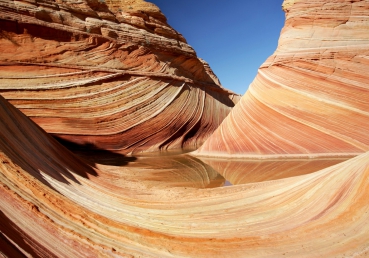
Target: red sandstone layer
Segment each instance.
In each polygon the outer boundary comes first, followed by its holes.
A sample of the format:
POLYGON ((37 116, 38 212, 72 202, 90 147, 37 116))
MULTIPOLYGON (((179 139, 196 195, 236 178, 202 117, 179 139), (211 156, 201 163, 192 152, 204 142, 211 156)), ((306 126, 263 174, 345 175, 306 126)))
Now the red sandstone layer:
POLYGON ((366 256, 369 242, 369 208, 367 204, 369 183, 369 153, 312 174, 265 182, 213 189, 198 189, 169 185, 164 188, 160 185, 145 185, 145 179, 138 180, 126 180, 124 173, 113 173, 111 168, 97 164, 93 167, 82 162, 20 112, 0 97, 0 246, 1 253, 7 257, 21 256, 60 257, 272 257, 308 257, 366 256))
MULTIPOLYGON (((214 181, 216 171, 208 171, 202 163, 191 157, 171 158, 162 171, 154 163, 140 168, 99 164, 98 158, 85 162, 72 154, 0 95, 0 255, 7 257, 29 256, 36 257, 241 257, 367 257, 369 249, 369 180, 369 152, 337 165, 309 174, 303 166, 297 171, 290 171, 294 165, 283 166, 282 170, 289 173, 288 178, 280 179, 276 173, 269 175, 271 169, 268 163, 263 163, 266 172, 254 178, 264 177, 271 181, 211 189, 199 189, 214 181), (153 182, 169 172, 173 174, 165 187, 153 182), (185 174, 175 167, 178 162, 188 167, 185 174), (180 187, 176 184, 178 180, 188 181, 187 187, 180 187)), ((288 140, 305 149, 304 155, 320 154, 316 150, 334 151, 343 156, 352 151, 362 152, 367 144, 366 129, 367 88, 364 80, 365 72, 346 71, 349 84, 341 83, 345 76, 341 76, 333 83, 335 76, 347 68, 343 65, 329 76, 314 66, 315 70, 307 69, 300 78, 288 62, 291 58, 298 64, 298 54, 286 51, 286 65, 271 62, 270 71, 264 66, 249 92, 220 129, 225 140, 219 140, 219 150, 225 146, 235 156, 234 146, 240 146, 240 157, 245 153, 242 127, 235 129, 241 121, 252 124, 249 139, 254 139, 252 147, 267 155, 301 154, 284 143, 288 140), (293 82, 304 87, 295 92, 294 85, 276 84, 270 85, 270 78, 293 82), (311 74, 323 76, 320 85, 311 74), (315 79, 302 84, 306 74, 315 79), (310 133, 318 139, 304 140, 303 135, 311 137, 310 133), (350 89, 363 89, 354 95, 350 89), (308 127, 315 123, 322 126, 308 127), (310 96, 314 101, 308 102, 310 96)), ((195 78, 159 77, 143 77, 142 72, 114 70, 107 69, 104 64, 96 70, 85 70, 78 66, 45 65, 41 75, 34 64, 23 65, 18 62, 3 70, 3 85, 12 85, 1 92, 25 112, 34 112, 32 119, 41 121, 46 113, 49 128, 70 128, 76 131, 83 131, 103 113, 110 117, 110 97, 119 95, 118 103, 141 102, 151 79, 159 85, 151 94, 157 95, 168 87, 162 85, 164 78, 198 84, 195 78), (58 124, 59 115, 72 123, 58 124), (125 98, 120 97, 121 90, 131 92, 125 98), (136 91, 130 91, 130 87, 138 87, 136 91)), ((285 7, 291 20, 295 10, 317 10, 317 14, 323 11, 320 2, 285 1, 285 7)), ((98 1, 58 1, 70 4, 82 14, 91 13, 87 5, 98 1)), ((338 10, 351 4, 326 1, 325 10, 338 10)), ((244 176, 234 172, 240 164, 231 162, 227 168, 232 169, 235 182, 244 176)), ((31 1, 0 1, 4 7, 13 4, 33 5, 31 1)), ((352 3, 352 14, 356 13, 362 1, 352 3)), ((208 162, 217 169, 223 166, 220 161, 208 162)), ((110 19, 106 11, 97 11, 98 16, 110 19)), ((81 42, 69 43, 68 47, 79 47, 81 42)), ((300 11, 295 20, 304 24, 300 11)), ((211 117, 210 110, 204 109, 204 113, 211 117)), ((111 60, 107 53, 102 60, 111 60)), ((135 10, 136 6, 129 6, 128 10, 135 10)), ((45 17, 45 11, 36 17, 45 17)), ((147 118, 142 114, 137 120, 147 118)), ((224 170, 223 175, 229 174, 229 170, 224 170)), ((152 14, 160 20, 160 14, 152 14)), ((134 1, 123 1, 130 5, 134 1)))
POLYGON ((69 1, 48 0, 42 1, 14 1, 2 0, 0 4, 0 94, 13 104, 49 133, 75 143, 126 153, 172 149, 196 149, 214 131, 230 111, 238 99, 237 95, 221 87, 219 81, 205 62, 197 57, 195 51, 188 45, 183 37, 166 23, 166 18, 155 5, 140 0, 130 1, 99 1, 95 0, 69 1))
POLYGON ((320 1, 316 0, 310 1, 298 0, 296 1, 285 1, 286 22, 281 34, 277 50, 260 68, 255 79, 244 96, 221 125, 196 153, 196 155, 229 157, 233 158, 302 157, 355 155, 369 150, 369 79, 367 71, 369 67, 369 18, 368 14, 369 2, 365 1, 334 0, 320 1))

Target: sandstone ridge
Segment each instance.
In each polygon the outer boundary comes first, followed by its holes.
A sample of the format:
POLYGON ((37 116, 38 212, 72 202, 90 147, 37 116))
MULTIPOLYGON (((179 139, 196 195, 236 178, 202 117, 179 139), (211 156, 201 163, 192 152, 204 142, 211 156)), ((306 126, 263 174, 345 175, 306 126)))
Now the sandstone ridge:
POLYGON ((355 155, 369 150, 369 96, 368 71, 369 19, 367 12, 369 5, 367 1, 332 0, 322 1, 300 1, 285 1, 286 21, 281 33, 277 50, 265 62, 260 68, 257 75, 244 96, 216 131, 195 154, 206 156, 219 156, 235 158, 257 158, 338 156, 355 155))
POLYGON ((215 130, 238 100, 239 96, 223 88, 209 66, 197 57, 195 51, 186 42, 182 35, 169 26, 159 8, 153 4, 138 0, 133 1, 89 0, 73 1, 69 0, 21 1, 9 1, 1 0, 0 6, 0 94, 13 104, 49 133, 68 141, 82 145, 92 145, 97 148, 113 150, 117 152, 128 153, 174 149, 196 149, 215 130))
POLYGON ((272 256, 302 257, 307 254, 322 257, 366 255, 369 239, 369 212, 368 201, 369 152, 360 156, 315 173, 266 182, 211 189, 194 189, 190 187, 178 187, 174 185, 164 188, 159 185, 145 186, 144 181, 127 180, 104 164, 86 165, 0 96, 0 205, 0 251, 7 257, 31 256, 36 257, 196 257, 259 257, 272 256))

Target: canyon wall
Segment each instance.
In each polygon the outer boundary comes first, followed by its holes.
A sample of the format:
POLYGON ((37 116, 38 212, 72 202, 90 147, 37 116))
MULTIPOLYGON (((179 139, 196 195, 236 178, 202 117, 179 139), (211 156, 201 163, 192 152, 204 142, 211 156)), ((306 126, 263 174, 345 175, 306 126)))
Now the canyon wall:
MULTIPOLYGON (((215 92, 230 99, 233 95, 218 86, 207 65, 193 56, 188 57, 211 75, 200 80, 201 74, 177 75, 176 77, 165 69, 172 69, 173 60, 162 66, 163 73, 109 67, 124 60, 141 60, 132 58, 143 49, 139 46, 131 59, 110 60, 118 50, 109 36, 87 35, 110 44, 84 46, 83 39, 56 42, 34 35, 50 28, 45 25, 35 28, 12 20, 12 4, 25 5, 30 11, 37 1, 0 1, 3 20, 1 44, 8 44, 8 52, 2 48, 2 91, 0 96, 0 257, 368 257, 369 244, 369 151, 335 166, 333 160, 306 160, 307 163, 318 161, 313 166, 318 168, 326 163, 333 166, 311 173, 309 164, 286 163, 284 161, 278 166, 271 162, 240 161, 228 164, 229 160, 214 159, 210 164, 218 170, 225 167, 220 163, 227 162, 226 169, 219 171, 233 182, 245 183, 228 187, 204 188, 212 183, 221 185, 224 179, 193 156, 174 156, 162 163, 159 156, 157 163, 151 164, 147 157, 139 157, 142 167, 125 165, 135 159, 105 150, 94 151, 94 155, 76 156, 45 131, 61 130, 63 134, 54 133, 66 141, 92 146, 95 139, 97 147, 124 148, 120 146, 108 146, 108 138, 95 138, 95 121, 106 124, 105 131, 125 124, 112 122, 115 113, 111 103, 115 95, 118 98, 112 102, 138 104, 150 94, 164 98, 184 101, 171 107, 170 121, 181 119, 175 116, 176 107, 184 110, 195 95, 206 99, 196 105, 205 105, 211 99, 214 106, 225 112, 224 99, 215 97, 215 92), (102 159, 103 154, 118 155, 120 164, 113 164, 102 159), (76 54, 79 51, 92 51, 84 65, 76 54), (46 59, 66 55, 63 64, 46 59), (54 55, 51 50, 60 51, 55 45, 48 47, 51 42, 67 48, 54 55), (262 167, 262 175, 253 172, 255 167, 262 167), (248 177, 237 168, 249 169, 248 177), (188 88, 185 90, 173 82, 183 83, 188 88), (202 95, 196 85, 204 85, 202 95), (188 97, 185 102, 181 97, 184 91, 188 97), (91 142, 79 137, 89 135, 91 142), (32 59, 20 61, 20 56, 32 59), (169 93, 180 91, 179 95, 169 93), (180 181, 188 181, 181 186, 180 181)), ((367 144, 367 124, 368 87, 365 78, 366 40, 358 40, 358 37, 365 37, 365 30, 358 33, 359 19, 365 29, 365 1, 285 1, 286 22, 277 52, 261 68, 255 82, 217 132, 205 144, 199 152, 244 157, 244 155, 330 154, 346 155, 365 151, 367 144), (345 14, 353 21, 337 25, 337 19, 345 14), (342 29, 328 34, 331 23, 342 29), (323 40, 329 36, 341 40, 323 40), (341 38, 346 35, 348 41, 344 44, 341 38), (306 31, 312 30, 303 41, 306 31), (315 32, 321 26, 321 34, 315 32)), ((109 1, 58 1, 59 7, 65 4, 82 15, 98 15, 102 21, 111 19, 108 12, 99 9, 94 4, 110 4, 105 8, 121 8, 109 1)), ((164 19, 154 6, 137 1, 120 1, 128 4, 128 11, 139 7, 156 19, 164 19)), ((204 107, 201 119, 223 114, 204 107)), ((53 21, 54 17, 46 10, 36 16, 40 23, 48 17, 53 21)), ((153 119, 142 111, 142 116, 132 117, 127 122, 153 119)), ((182 142, 184 143, 203 134, 191 133, 182 142)), ((151 137, 147 136, 147 145, 133 144, 134 148, 149 146, 151 137)), ((119 113, 116 119, 123 119, 131 113, 119 113)), ((195 123, 193 128, 200 130, 204 123, 195 123)), ((158 49, 150 48, 154 53, 165 53, 158 49)), ((134 143, 136 133, 127 138, 134 143)), ((151 64, 147 61, 136 61, 143 65, 151 64)), ((182 135, 168 129, 171 135, 182 135)), ((42 1, 44 7, 52 1, 42 1)), ((162 101, 156 104, 163 109, 162 101)), ((152 126, 151 133, 157 135, 152 126)))
POLYGON ((195 154, 209 156, 264 158, 271 157, 291 157, 336 156, 361 153, 369 150, 369 78, 367 72, 369 68, 369 18, 368 13, 369 1, 336 0, 318 1, 293 0, 284 2, 283 7, 286 14, 286 21, 280 37, 277 50, 261 66, 256 77, 243 97, 222 124, 195 154))
POLYGON ((131 1, 125 0, 84 0, 78 1, 62 0, 29 1, 23 0, 0 0, 0 94, 13 104, 49 133, 65 141, 85 146, 125 153, 174 149, 196 149, 216 129, 238 100, 239 96, 223 88, 207 63, 197 57, 195 51, 186 42, 183 36, 168 25, 165 17, 156 5, 140 0, 131 1))
MULTIPOLYGON (((90 165, 76 157, 22 113, 0 96, 0 255, 7 257, 224 257, 310 257, 367 256, 369 239, 369 207, 367 203, 369 196, 369 153, 314 173, 265 182, 210 189, 199 189, 189 186, 179 187, 170 183, 165 187, 160 184, 146 184, 141 172, 133 167, 129 177, 124 166, 117 167, 97 163, 90 165)), ((204 175, 201 168, 191 167, 199 172, 195 177, 204 175)), ((153 165, 154 173, 158 170, 153 165)))

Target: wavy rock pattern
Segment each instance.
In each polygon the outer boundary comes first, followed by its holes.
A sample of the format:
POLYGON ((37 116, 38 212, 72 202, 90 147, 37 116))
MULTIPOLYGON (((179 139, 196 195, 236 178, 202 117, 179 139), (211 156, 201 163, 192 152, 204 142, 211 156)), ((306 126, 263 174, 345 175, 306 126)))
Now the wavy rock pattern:
POLYGON ((7 257, 24 255, 46 257, 236 257, 330 257, 347 256, 366 257, 369 251, 369 207, 367 203, 369 196, 369 152, 360 156, 315 173, 267 182, 212 189, 198 189, 169 186, 165 188, 152 185, 148 187, 140 181, 119 180, 102 166, 91 167, 76 157, 43 131, 27 117, 0 97, 0 233, 1 253, 7 257))
POLYGON ((155 187, 164 189, 174 187, 207 188, 222 187, 226 179, 210 166, 200 160, 189 155, 151 155, 141 156, 137 158, 125 157, 124 156, 101 151, 72 151, 90 165, 100 169, 99 180, 99 184, 106 180, 110 190, 112 188, 112 184, 118 186, 130 182, 133 184, 140 184, 147 188, 155 187))
POLYGON ((264 160, 260 159, 254 160, 239 160, 212 158, 207 158, 201 157, 202 161, 211 167, 226 179, 233 185, 245 184, 268 181, 298 176, 312 173, 337 164, 349 159, 348 157, 332 158, 299 159, 270 159, 264 160))
POLYGON ((91 144, 99 148, 125 153, 183 148, 188 149, 196 149, 218 126, 238 100, 239 96, 223 88, 207 63, 197 57, 195 51, 188 45, 183 37, 166 23, 166 18, 155 5, 139 0, 132 1, 92 0, 73 1, 69 0, 48 0, 42 1, 0 0, 0 94, 8 100, 48 132, 66 140, 81 144, 91 144))
MULTIPOLYGON (((97 1, 43 1, 37 4, 32 1, 0 1, 3 23, 1 44, 7 42, 10 53, 1 52, 5 65, 1 68, 2 94, 25 113, 20 111, 0 95, 0 256, 11 257, 27 256, 34 257, 343 257, 367 257, 369 253, 369 152, 314 173, 299 175, 293 171, 293 177, 221 188, 203 189, 215 182, 222 182, 216 172, 194 158, 187 156, 163 159, 160 165, 147 158, 139 158, 137 168, 133 158, 118 154, 119 170, 114 161, 103 158, 113 154, 106 150, 98 150, 95 156, 75 156, 41 128, 32 119, 47 130, 64 130, 64 133, 53 132, 68 141, 129 151, 158 148, 163 127, 153 122, 149 127, 152 134, 142 137, 143 129, 127 135, 131 145, 118 146, 108 140, 127 123, 149 121, 157 116, 148 117, 145 107, 159 111, 155 106, 161 106, 172 124, 182 124, 175 107, 205 106, 184 114, 192 118, 185 129, 168 131, 179 138, 166 140, 164 146, 186 145, 189 139, 202 137, 197 130, 208 121, 205 133, 209 133, 215 124, 211 109, 204 108, 210 103, 226 115, 224 92, 212 79, 200 79, 203 73, 191 73, 187 76, 138 70, 110 67, 115 52, 112 36, 118 31, 103 26, 104 35, 86 33, 109 43, 85 49, 79 37, 76 41, 57 41, 67 49, 55 55, 36 47, 39 43, 46 47, 53 40, 33 36, 62 16, 61 26, 69 26, 81 31, 86 21, 77 17, 89 17, 117 23, 105 8, 120 8, 119 2, 107 1, 106 7, 97 1), (27 32, 14 33, 12 18, 20 14, 46 22, 36 32, 19 21, 15 29, 27 27, 27 32), (98 62, 89 68, 77 55, 68 55, 82 50, 112 54, 92 55, 89 63, 98 62), (36 62, 37 58, 55 58, 66 53, 65 66, 56 61, 36 62), (35 51, 24 52, 32 61, 18 62, 22 52, 15 44, 35 51), (167 109, 150 94, 176 104, 167 109), (157 182, 164 174, 170 178, 165 185, 157 182), (205 101, 191 102, 194 96, 205 101), (190 173, 180 173, 184 165, 190 173), (193 118, 200 112, 200 123, 193 118), (96 128, 105 133, 94 135, 96 128), (136 103, 137 110, 126 102, 136 103), (118 111, 124 104, 127 112, 118 111), (137 115, 125 120, 133 112, 137 115), (154 136, 160 138, 154 145, 154 136), (14 13, 14 4, 19 11, 14 13), (133 166, 124 166, 132 161, 133 166)), ((365 49, 361 49, 361 58, 350 42, 334 54, 337 58, 306 61, 307 53, 317 51, 311 45, 317 33, 305 42, 309 49, 303 47, 303 40, 281 38, 279 50, 261 69, 250 90, 220 128, 222 141, 212 137, 200 151, 205 151, 210 146, 222 154, 245 154, 243 129, 252 129, 247 139, 253 143, 246 153, 272 155, 338 153, 343 155, 364 151, 367 145, 366 124, 367 90, 364 69, 365 49), (338 58, 353 53, 352 59, 338 58), (327 69, 334 67, 335 71, 328 76, 327 69), (296 44, 295 52, 290 52, 292 44, 296 44), (250 127, 238 127, 242 121, 250 127), (238 141, 230 141, 230 132, 238 141)), ((356 33, 359 15, 365 29, 365 12, 358 15, 367 2, 326 1, 324 8, 332 19, 315 19, 311 33, 321 23, 326 25, 337 21, 338 13, 350 5, 354 23, 346 22, 342 27, 354 25, 351 30, 339 30, 335 33, 319 35, 341 38, 345 33, 365 37, 356 33)), ((309 19, 314 9, 318 18, 323 5, 315 1, 286 1, 287 23, 295 24, 281 34, 297 35, 297 28, 303 34, 307 28, 302 9, 309 19)), ((137 1, 120 1, 128 5, 128 10, 143 10, 156 19, 163 19, 153 6, 137 1)), ((139 24, 153 35, 163 34, 136 18, 140 15, 122 15, 128 24, 139 24)), ((173 68, 175 55, 153 47, 149 48, 161 63, 164 54, 170 56, 165 72, 173 68)), ((319 49, 331 54, 325 44, 342 44, 341 40, 320 42, 319 49)), ((196 63, 201 61, 178 48, 178 58, 188 58, 196 63)), ((181 41, 180 36, 171 35, 163 38, 181 41)), ((207 66, 202 67, 214 79, 207 66)), ((142 60, 137 62, 145 65, 151 62, 142 60)), ((191 70, 178 68, 179 73, 191 70)), ((146 50, 139 47, 132 52, 146 50)))
POLYGON ((270 157, 313 156, 358 154, 369 150, 369 79, 367 71, 369 67, 369 36, 367 32, 369 28, 368 1, 333 0, 321 1, 292 0, 284 2, 286 21, 280 37, 277 50, 260 68, 256 77, 249 89, 224 122, 196 153, 197 155, 265 158, 270 157))

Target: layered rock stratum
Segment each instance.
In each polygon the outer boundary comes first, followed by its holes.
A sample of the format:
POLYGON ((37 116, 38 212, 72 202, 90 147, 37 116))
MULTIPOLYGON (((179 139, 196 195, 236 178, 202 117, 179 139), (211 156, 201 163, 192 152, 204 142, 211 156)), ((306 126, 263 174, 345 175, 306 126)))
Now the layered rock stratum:
POLYGON ((183 36, 168 25, 165 17, 156 5, 140 0, 129 1, 125 0, 47 0, 43 1, 15 0, 0 0, 0 94, 13 104, 49 133, 70 142, 123 153, 131 153, 172 149, 196 149, 218 126, 238 100, 239 96, 223 88, 207 63, 197 57, 195 51, 186 42, 183 36))
POLYGON ((330 157, 322 158, 312 158, 298 159, 294 158, 288 159, 247 159, 243 160, 239 159, 223 159, 216 157, 201 157, 201 160, 212 168, 225 178, 232 185, 236 185, 252 183, 269 181, 309 174, 345 161, 351 157, 342 157, 334 158, 330 157))
POLYGON ((304 157, 358 154, 369 150, 369 78, 367 72, 369 68, 369 30, 368 1, 332 0, 323 1, 285 0, 283 6, 286 16, 286 21, 281 33, 277 50, 260 68, 255 79, 244 96, 216 131, 195 154, 200 155, 211 156, 260 158, 275 157, 304 157))
POLYGON ((121 173, 124 167, 115 170, 108 166, 99 164, 89 165, 76 157, 22 113, 0 96, 0 255, 7 257, 139 257, 331 257, 345 256, 366 257, 369 251, 369 207, 367 203, 369 196, 369 152, 357 157, 315 173, 266 182, 211 189, 198 189, 186 187, 151 185, 147 187, 143 178, 139 182, 133 174, 128 181, 121 173))
MULTIPOLYGON (((0 257, 243 257, 367 257, 369 253, 369 151, 339 164, 333 164, 338 160, 308 160, 317 168, 326 162, 330 167, 311 173, 309 165, 292 160, 292 164, 281 161, 281 167, 269 162, 252 161, 206 160, 233 183, 240 181, 246 184, 206 189, 225 183, 223 178, 193 156, 171 156, 153 163, 147 156, 139 158, 139 166, 125 166, 135 158, 101 149, 90 154, 76 156, 47 132, 52 127, 78 131, 87 129, 88 124, 82 116, 109 114, 109 109, 104 106, 98 113, 92 102, 102 103, 116 92, 130 88, 111 85, 120 80, 134 87, 138 87, 134 80, 141 81, 143 87, 131 92, 146 95, 147 81, 163 82, 164 78, 126 70, 124 75, 115 75, 125 69, 108 70, 106 66, 111 55, 93 55, 99 60, 95 68, 83 70, 87 65, 78 65, 78 55, 68 55, 76 65, 46 64, 3 60, 7 64, 2 67, 2 82, 8 81, 10 86, 1 90, 0 105, 0 257), (244 180, 245 173, 238 171, 240 166, 252 172, 255 166, 263 167, 262 175, 253 174, 244 180), (86 123, 59 123, 60 114, 76 117, 86 123), (66 96, 66 88, 79 99, 77 104, 66 96), (108 158, 117 155, 118 164, 104 159, 105 154, 108 158), (53 104, 65 107, 53 110, 53 104), (34 116, 26 117, 27 112, 34 112, 34 116), (48 102, 38 102, 47 96, 48 102), (83 92, 89 86, 92 92, 83 92), (101 85, 94 84, 101 79, 101 85), (77 105, 86 101, 85 106, 77 105)), ((318 42, 311 30, 305 43, 311 47, 305 49, 303 42, 286 36, 288 24, 292 22, 291 33, 297 29, 303 34, 310 27, 303 24, 313 17, 312 27, 323 23, 323 31, 339 19, 338 13, 346 13, 354 23, 350 31, 343 30, 320 35, 340 38, 347 33, 352 33, 352 38, 359 37, 357 19, 361 19, 364 29, 367 16, 364 11, 366 1, 325 1, 324 8, 319 1, 285 1, 287 20, 277 54, 263 65, 250 90, 220 128, 221 136, 228 137, 231 132, 238 136, 242 156, 246 134, 239 134, 243 127, 235 130, 242 122, 253 123, 254 131, 250 131, 250 136, 264 138, 264 156, 285 153, 302 154, 281 143, 288 141, 305 144, 306 154, 333 153, 344 155, 363 152, 367 143, 366 126, 367 88, 365 82, 365 40, 356 42, 362 56, 348 39, 347 47, 342 47, 342 40, 318 42), (305 60, 308 53, 324 49, 325 44, 337 44, 336 59, 305 60), (315 132, 314 137, 322 136, 320 145, 316 145, 319 139, 311 138, 310 146, 302 136, 315 132), (307 126, 313 122, 324 123, 326 130, 307 126), (286 82, 297 82, 289 87, 278 82, 277 78, 286 82), (314 38, 321 47, 316 49, 311 46, 314 38), (293 123, 292 114, 298 115, 300 120, 293 123), (272 152, 266 146, 281 147, 272 152), (287 93, 297 102, 288 102, 287 93), (282 111, 291 112, 290 116, 282 116, 282 111), (283 41, 288 47, 282 55, 283 41), (260 113, 251 120, 251 112, 260 113), (342 102, 332 102, 331 95, 342 102), (329 136, 328 131, 342 133, 329 136), (333 65, 336 72, 327 73, 333 65), (293 54, 290 47, 297 43, 293 54), (295 90, 296 84, 305 86, 295 90), (312 79, 303 85, 305 78, 312 79), (307 102, 309 96, 315 101, 307 102), (285 132, 279 127, 283 123, 285 132)), ((35 46, 46 39, 11 32, 14 4, 26 6, 30 11, 32 6, 39 4, 46 9, 33 16, 39 20, 56 19, 46 7, 53 9, 52 1, 1 1, 1 17, 7 17, 6 26, 1 26, 2 36, 1 43, 8 42, 13 55, 2 50, 1 55, 14 56, 22 52, 13 45, 30 41, 38 57, 43 55, 35 46)), ((98 9, 99 1, 58 1, 71 7, 60 11, 80 9, 78 15, 97 15, 103 20, 113 20, 105 9, 98 9)), ((124 1, 130 10, 144 10, 156 19, 164 19, 155 7, 142 2, 124 1)), ((168 72, 168 81, 183 80, 190 84, 192 93, 200 80, 174 77, 168 72)), ((84 49, 82 42, 58 41, 62 45, 84 49)), ((222 154, 235 152, 219 152, 225 145, 228 151, 236 142, 229 140, 228 146, 219 141, 217 152, 222 154)), ((91 147, 93 143, 78 142, 77 133, 65 139, 91 147)), ((213 99, 214 105, 225 111, 221 97, 213 99)), ((212 81, 216 81, 206 64, 202 64, 212 81)), ((123 8, 105 0, 108 8, 123 8)), ((213 90, 223 96, 225 90, 214 86, 213 90)), ((203 94, 210 92, 207 84, 203 88, 203 94)), ((41 25, 35 33, 49 27, 41 25)), ((210 108, 203 111, 213 117, 210 108)), ((101 53, 109 50, 101 45, 101 53)), ((17 28, 23 28, 21 23, 15 23, 17 28)), ((209 140, 214 141, 218 131, 209 140)), ((207 142, 201 151, 210 146, 207 142)), ((138 22, 132 16, 130 22, 138 22)), ((33 51, 24 51, 26 56, 33 51)), ((132 101, 141 101, 132 97, 132 101)))

